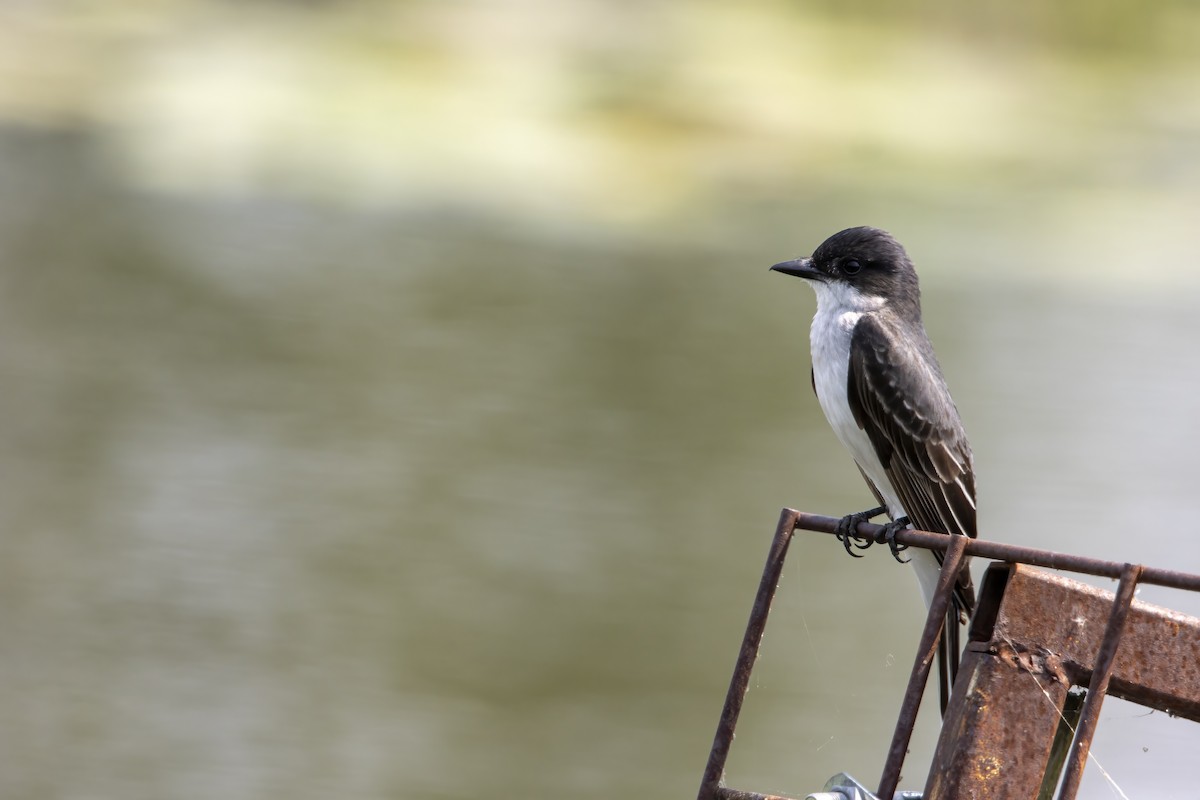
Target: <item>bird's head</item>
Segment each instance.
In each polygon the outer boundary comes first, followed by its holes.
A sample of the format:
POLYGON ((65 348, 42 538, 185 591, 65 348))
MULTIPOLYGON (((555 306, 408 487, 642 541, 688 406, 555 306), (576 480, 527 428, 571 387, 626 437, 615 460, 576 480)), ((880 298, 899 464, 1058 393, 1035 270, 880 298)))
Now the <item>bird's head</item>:
POLYGON ((919 287, 916 272, 904 248, 887 232, 873 227, 855 227, 838 232, 821 244, 810 257, 783 262, 772 266, 771 270, 803 278, 817 290, 819 303, 824 297, 837 298, 840 303, 852 305, 910 307, 919 315, 919 287))

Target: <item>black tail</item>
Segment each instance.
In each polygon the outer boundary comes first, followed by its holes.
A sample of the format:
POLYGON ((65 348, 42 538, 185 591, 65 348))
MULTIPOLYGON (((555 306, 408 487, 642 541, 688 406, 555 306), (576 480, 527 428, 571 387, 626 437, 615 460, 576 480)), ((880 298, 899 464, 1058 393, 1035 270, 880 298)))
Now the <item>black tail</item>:
POLYGON ((959 669, 962 649, 960 637, 963 612, 959 598, 953 595, 946 617, 943 633, 939 641, 938 654, 939 696, 941 714, 944 717, 949 704, 950 695, 959 669))

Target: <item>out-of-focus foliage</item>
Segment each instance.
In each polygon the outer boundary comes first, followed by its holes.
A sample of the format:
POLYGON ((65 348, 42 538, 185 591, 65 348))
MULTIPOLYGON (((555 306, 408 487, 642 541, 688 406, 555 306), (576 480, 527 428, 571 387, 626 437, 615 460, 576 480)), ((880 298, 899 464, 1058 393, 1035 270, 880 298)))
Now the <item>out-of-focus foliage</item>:
POLYGON ((13 2, 0 10, 0 117, 40 124, 88 127, 104 137, 111 156, 141 184, 178 191, 269 192, 407 208, 416 214, 450 208, 497 215, 526 226, 660 234, 759 237, 763 214, 809 213, 832 192, 929 196, 972 189, 973 203, 1024 192, 1035 204, 1066 188, 1095 195, 1167 181, 1192 188, 1200 171, 1187 144, 1200 128, 1196 83, 1200 11, 1190 2, 1026 4, 868 3, 557 3, 511 2, 312 3, 102 2, 67 8, 13 2))

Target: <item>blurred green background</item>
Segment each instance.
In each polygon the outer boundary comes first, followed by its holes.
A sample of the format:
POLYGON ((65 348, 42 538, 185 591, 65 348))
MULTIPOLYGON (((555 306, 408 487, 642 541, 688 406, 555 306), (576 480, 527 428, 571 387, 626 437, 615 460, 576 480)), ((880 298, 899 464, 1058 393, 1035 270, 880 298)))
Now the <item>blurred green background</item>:
MULTIPOLYGON (((1200 549, 1183 524, 1194 508, 1200 379, 1200 8, 1185 0, 1039 3, 835 2, 220 2, 160 0, 40 3, 0 1, 0 531, 0 794, 7 798, 272 798, 691 797, 696 790, 770 535, 781 506, 839 515, 870 504, 857 473, 826 427, 807 383, 811 291, 765 269, 854 224, 884 226, 905 242, 923 277, 926 319, 975 447, 984 537, 1200 572, 1200 549)), ((916 581, 880 550, 852 563, 829 538, 801 534, 794 545, 729 766, 732 786, 802 796, 842 769, 876 782, 923 618, 916 581)), ((1193 797, 1197 726, 1109 701, 1094 754, 1128 796, 1193 797)), ((920 787, 937 732, 936 714, 923 715, 902 786, 920 787)), ((1141 596, 1197 613, 1197 599, 1148 589, 1141 596)), ((1116 796, 1093 766, 1082 797, 1116 796)))

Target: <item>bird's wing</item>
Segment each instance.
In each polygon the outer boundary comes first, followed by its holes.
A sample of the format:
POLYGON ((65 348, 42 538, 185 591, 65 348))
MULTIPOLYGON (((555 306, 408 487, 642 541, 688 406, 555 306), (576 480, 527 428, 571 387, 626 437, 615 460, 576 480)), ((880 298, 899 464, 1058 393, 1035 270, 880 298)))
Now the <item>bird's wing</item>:
POLYGON ((911 338, 898 336, 896 324, 881 314, 865 314, 856 325, 850 350, 848 377, 848 402, 858 425, 866 432, 909 518, 918 529, 976 537, 975 483, 970 445, 932 350, 910 346, 911 338))

